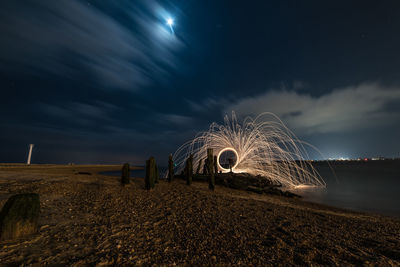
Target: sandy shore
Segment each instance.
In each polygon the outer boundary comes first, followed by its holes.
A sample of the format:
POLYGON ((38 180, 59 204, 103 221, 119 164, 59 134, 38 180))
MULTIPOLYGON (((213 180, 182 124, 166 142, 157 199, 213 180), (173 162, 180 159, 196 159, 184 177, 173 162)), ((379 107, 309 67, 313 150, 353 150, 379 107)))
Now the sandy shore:
POLYGON ((186 186, 184 181, 176 180, 170 184, 162 180, 151 192, 144 190, 144 179, 133 179, 132 185, 121 187, 118 178, 104 176, 96 173, 105 170, 120 170, 120 166, 60 166, 52 165, 27 167, 10 165, 0 165, 0 207, 13 194, 25 192, 35 192, 40 194, 41 206, 40 229, 38 234, 21 240, 0 242, 0 263, 7 265, 29 264, 38 265, 119 265, 174 265, 219 265, 308 265, 312 264, 321 265, 400 265, 400 219, 370 214, 356 213, 278 196, 259 195, 217 186, 215 192, 209 191, 206 183, 194 182, 192 186, 186 186))

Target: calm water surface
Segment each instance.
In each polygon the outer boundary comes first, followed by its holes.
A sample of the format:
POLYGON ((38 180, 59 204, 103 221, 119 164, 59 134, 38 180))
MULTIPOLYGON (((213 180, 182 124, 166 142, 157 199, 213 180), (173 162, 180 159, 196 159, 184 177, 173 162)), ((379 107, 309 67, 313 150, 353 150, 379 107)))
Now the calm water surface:
POLYGON ((396 161, 380 162, 358 162, 337 164, 333 163, 332 167, 336 173, 337 179, 335 177, 331 169, 326 165, 321 164, 316 166, 317 170, 327 183, 327 189, 310 188, 294 190, 295 193, 302 195, 305 200, 342 208, 365 212, 370 212, 400 217, 400 162, 396 161))

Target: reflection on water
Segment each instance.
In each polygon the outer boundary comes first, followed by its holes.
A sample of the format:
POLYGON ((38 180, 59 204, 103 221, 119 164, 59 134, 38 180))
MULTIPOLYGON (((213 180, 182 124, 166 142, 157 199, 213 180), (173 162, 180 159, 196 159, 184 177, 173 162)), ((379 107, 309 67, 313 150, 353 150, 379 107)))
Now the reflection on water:
POLYGON ((338 182, 328 166, 317 165, 316 168, 327 183, 327 188, 317 188, 313 187, 307 188, 299 188, 292 191, 302 196, 305 200, 358 211, 371 212, 389 215, 400 216, 400 186, 400 165, 395 162, 373 162, 369 163, 359 162, 353 162, 355 163, 337 164, 333 166, 337 176, 338 182))

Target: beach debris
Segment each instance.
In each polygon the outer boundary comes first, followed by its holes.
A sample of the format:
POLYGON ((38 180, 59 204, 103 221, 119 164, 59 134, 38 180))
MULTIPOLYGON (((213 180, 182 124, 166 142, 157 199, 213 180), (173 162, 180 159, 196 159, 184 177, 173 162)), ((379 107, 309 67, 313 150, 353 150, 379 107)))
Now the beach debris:
POLYGON ((0 213, 0 240, 6 240, 15 239, 30 235, 36 233, 38 229, 38 221, 40 210, 40 204, 39 195, 35 193, 25 193, 11 196, 7 201, 3 207, 0 213))
POLYGON ((122 185, 129 184, 130 182, 130 167, 128 163, 125 163, 122 168, 121 173, 121 181, 122 185))
POLYGON ((168 172, 167 181, 170 182, 171 182, 174 176, 174 165, 173 158, 172 154, 169 155, 168 166, 168 172))

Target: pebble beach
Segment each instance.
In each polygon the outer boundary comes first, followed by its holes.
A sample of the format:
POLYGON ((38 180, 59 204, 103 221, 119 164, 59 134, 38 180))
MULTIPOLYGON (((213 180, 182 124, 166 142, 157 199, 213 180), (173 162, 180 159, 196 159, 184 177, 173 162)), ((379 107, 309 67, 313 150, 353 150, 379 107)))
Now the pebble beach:
POLYGON ((122 186, 119 177, 106 176, 98 173, 105 171, 121 170, 121 166, 113 165, 0 165, 0 208, 12 194, 31 192, 39 194, 41 208, 38 233, 23 239, 0 241, 0 265, 29 265, 36 266, 51 265, 66 266, 151 265, 279 265, 331 265, 336 266, 361 265, 400 266, 400 218, 349 211, 307 202, 302 199, 237 190, 217 185, 215 191, 209 191, 207 182, 195 182, 188 187, 183 180, 175 179, 171 183, 161 180, 152 191, 144 190, 144 178, 132 178, 130 185, 122 186))

